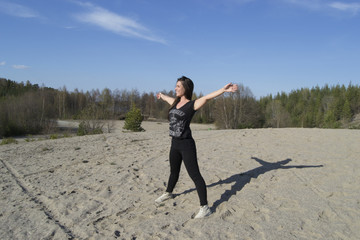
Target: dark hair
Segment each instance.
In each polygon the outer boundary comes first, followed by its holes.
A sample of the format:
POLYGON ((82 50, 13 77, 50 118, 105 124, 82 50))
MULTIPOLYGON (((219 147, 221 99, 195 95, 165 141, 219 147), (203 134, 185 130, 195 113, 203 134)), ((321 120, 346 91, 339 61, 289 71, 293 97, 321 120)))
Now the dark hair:
POLYGON ((185 90, 185 94, 184 94, 187 99, 190 100, 192 99, 193 92, 194 86, 193 81, 191 79, 184 76, 180 77, 182 78, 178 78, 177 82, 181 81, 183 86, 185 90))
MULTIPOLYGON (((178 82, 180 81, 182 84, 185 90, 185 94, 184 94, 186 99, 191 100, 192 98, 194 86, 193 81, 191 79, 184 76, 183 76, 177 79, 177 83, 178 82)), ((175 106, 179 103, 180 99, 180 97, 176 97, 174 103, 170 106, 169 111, 175 106)))

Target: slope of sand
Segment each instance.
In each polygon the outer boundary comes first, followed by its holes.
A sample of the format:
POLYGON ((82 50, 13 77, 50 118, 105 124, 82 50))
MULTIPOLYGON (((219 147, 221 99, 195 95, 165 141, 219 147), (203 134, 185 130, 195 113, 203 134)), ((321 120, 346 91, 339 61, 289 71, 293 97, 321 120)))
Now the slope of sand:
POLYGON ((153 202, 165 189, 169 171, 168 153, 170 144, 167 123, 143 122, 146 132, 135 133, 123 132, 119 121, 115 133, 21 143, 14 145, 0 146, 0 206, 0 239, 275 239, 360 239, 360 205, 360 130, 287 129, 213 130, 213 126, 192 124, 193 133, 197 146, 200 169, 207 184, 209 204, 214 213, 206 219, 191 219, 198 210, 199 200, 192 181, 183 166, 175 191, 176 197, 158 206, 153 202))

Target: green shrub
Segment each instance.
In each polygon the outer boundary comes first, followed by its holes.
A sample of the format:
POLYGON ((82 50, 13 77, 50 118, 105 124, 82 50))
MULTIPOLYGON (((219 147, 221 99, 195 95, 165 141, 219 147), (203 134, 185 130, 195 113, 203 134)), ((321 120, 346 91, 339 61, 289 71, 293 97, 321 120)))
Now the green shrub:
POLYGON ((102 128, 101 127, 97 125, 92 125, 95 127, 91 127, 89 121, 82 121, 79 125, 77 133, 78 136, 81 136, 95 134, 102 134, 103 132, 102 128))
POLYGON ((2 140, 0 144, 1 145, 12 144, 16 144, 19 142, 13 138, 6 138, 2 140))
POLYGON ((144 131, 144 130, 141 126, 142 120, 143 122, 143 117, 141 113, 141 110, 134 105, 136 104, 132 104, 132 106, 129 112, 126 114, 124 127, 123 128, 127 130, 133 131, 135 132, 144 131))
POLYGON ((72 136, 68 133, 64 133, 63 137, 66 138, 70 138, 72 136))
POLYGON ((88 134, 88 127, 86 126, 86 122, 84 121, 82 121, 79 125, 77 132, 78 137, 79 136, 83 136, 88 134))
POLYGON ((37 140, 33 138, 32 138, 26 138, 25 141, 28 142, 33 142, 37 140))
POLYGON ((51 136, 50 134, 50 139, 55 140, 53 139, 57 139, 60 137, 56 134, 52 134, 51 136))

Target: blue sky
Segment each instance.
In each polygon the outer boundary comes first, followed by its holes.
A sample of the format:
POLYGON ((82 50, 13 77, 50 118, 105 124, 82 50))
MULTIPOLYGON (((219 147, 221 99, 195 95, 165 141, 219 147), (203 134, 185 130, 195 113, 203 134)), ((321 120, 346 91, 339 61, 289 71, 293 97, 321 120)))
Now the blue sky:
POLYGON ((135 0, 0 0, 0 76, 17 82, 26 81, 55 88, 66 86, 70 92, 76 88, 85 91, 95 89, 137 89, 140 93, 174 89, 177 78, 183 75, 190 77, 195 82, 195 92, 205 94, 218 89, 229 82, 240 83, 249 88, 257 98, 284 91, 288 93, 292 90, 308 87, 342 84, 360 84, 360 1, 330 0, 135 0))

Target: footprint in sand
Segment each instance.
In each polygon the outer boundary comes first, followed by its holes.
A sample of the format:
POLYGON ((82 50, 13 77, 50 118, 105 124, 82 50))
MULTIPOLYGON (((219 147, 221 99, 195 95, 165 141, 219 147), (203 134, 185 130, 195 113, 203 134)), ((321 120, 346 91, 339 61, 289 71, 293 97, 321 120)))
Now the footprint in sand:
POLYGON ((225 212, 221 214, 220 218, 225 221, 231 216, 233 215, 231 211, 230 210, 226 210, 225 212))

